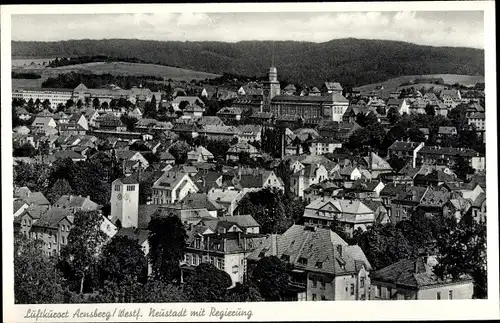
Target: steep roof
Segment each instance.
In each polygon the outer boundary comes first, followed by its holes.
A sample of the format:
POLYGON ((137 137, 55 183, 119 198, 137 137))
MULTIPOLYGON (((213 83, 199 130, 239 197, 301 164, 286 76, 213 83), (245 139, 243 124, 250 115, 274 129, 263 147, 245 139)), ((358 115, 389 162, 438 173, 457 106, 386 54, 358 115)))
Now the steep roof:
MULTIPOLYGON (((286 260, 296 268, 314 272, 327 273, 335 276, 358 272, 363 264, 370 271, 371 266, 359 246, 350 246, 334 232, 328 229, 317 227, 310 227, 295 224, 280 236, 277 237, 277 257, 286 260)), ((249 258, 258 259, 265 255, 266 256, 271 255, 271 243, 272 237, 267 237, 249 256, 249 258)))
POLYGON ((414 142, 400 141, 396 141, 387 149, 390 150, 403 151, 408 152, 413 151, 422 143, 414 142))
POLYGON ((402 287, 418 289, 422 287, 447 283, 451 280, 442 280, 435 275, 433 271, 433 266, 425 262, 423 258, 417 258, 415 259, 403 259, 393 264, 371 273, 370 274, 371 279, 374 280, 392 283, 402 287))

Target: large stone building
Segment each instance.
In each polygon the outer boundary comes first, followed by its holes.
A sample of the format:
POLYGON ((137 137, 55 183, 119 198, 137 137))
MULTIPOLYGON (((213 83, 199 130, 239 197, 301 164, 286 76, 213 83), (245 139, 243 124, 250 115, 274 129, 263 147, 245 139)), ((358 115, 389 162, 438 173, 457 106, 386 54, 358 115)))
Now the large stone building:
POLYGON ((349 101, 338 92, 326 92, 321 96, 313 96, 281 95, 280 86, 277 76, 277 71, 276 67, 271 67, 268 74, 270 79, 263 83, 263 112, 269 112, 273 114, 276 119, 297 120, 300 118, 307 122, 318 122, 325 119, 328 120, 342 122, 342 117, 349 105, 349 101))

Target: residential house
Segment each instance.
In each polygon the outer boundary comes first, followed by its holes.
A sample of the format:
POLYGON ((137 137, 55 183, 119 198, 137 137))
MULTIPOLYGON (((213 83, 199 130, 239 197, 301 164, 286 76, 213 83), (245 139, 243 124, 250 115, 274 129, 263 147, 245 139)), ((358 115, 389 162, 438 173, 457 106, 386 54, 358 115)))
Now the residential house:
POLYGON ((457 197, 455 198, 450 198, 445 204, 443 208, 443 216, 450 218, 456 218, 457 223, 461 221, 471 208, 473 203, 468 199, 461 197, 457 197))
POLYGON ((69 118, 68 123, 77 124, 78 124, 84 129, 87 131, 89 130, 89 124, 87 119, 85 115, 81 113, 73 113, 69 118))
POLYGON ((190 104, 192 105, 188 105, 183 111, 183 118, 194 119, 196 119, 202 117, 205 110, 205 109, 197 104, 190 104))
POLYGON ((461 95, 460 91, 455 89, 446 89, 441 91, 440 96, 441 99, 445 105, 452 109, 454 108, 462 102, 461 95))
POLYGON ((261 235, 250 233, 244 233, 244 229, 239 226, 236 222, 228 220, 214 220, 205 224, 204 221, 188 230, 188 235, 187 246, 184 253, 184 259, 180 262, 181 278, 181 282, 184 282, 189 275, 192 274, 196 267, 202 263, 210 263, 220 270, 225 271, 231 279, 231 286, 235 286, 238 283, 243 283, 247 274, 247 264, 246 259, 249 253, 253 251, 257 245, 257 241, 261 239, 261 235))
POLYGON ((126 125, 122 122, 120 118, 111 113, 109 113, 98 117, 95 122, 97 128, 101 129, 102 130, 112 131, 123 132, 127 130, 127 129, 126 125))
POLYGON ((187 173, 171 171, 167 171, 159 178, 154 182, 152 190, 153 190, 152 200, 153 204, 173 204, 181 200, 190 193, 196 193, 199 189, 187 173))
POLYGON ((403 113, 410 114, 410 105, 407 99, 392 99, 392 98, 387 101, 387 110, 388 112, 391 108, 395 108, 397 112, 401 115, 405 114, 403 113))
POLYGON ((224 212, 224 207, 216 202, 216 201, 211 199, 206 193, 202 193, 198 192, 199 193, 190 193, 183 198, 178 204, 182 204, 183 205, 188 206, 193 209, 206 209, 211 217, 217 218, 220 214, 224 212))
POLYGON ((214 155, 204 147, 202 146, 198 146, 193 150, 188 152, 187 157, 187 161, 193 163, 204 162, 208 162, 213 160, 214 159, 214 155))
POLYGON ((58 130, 60 135, 71 135, 82 136, 86 134, 86 131, 80 124, 76 123, 65 123, 63 124, 59 124, 58 126, 58 130))
POLYGON ((96 122, 99 116, 99 114, 95 109, 91 108, 88 108, 83 111, 83 114, 88 122, 89 127, 96 127, 96 122))
POLYGON ((312 225, 318 225, 328 227, 336 220, 340 222, 346 235, 352 238, 354 231, 359 229, 366 231, 367 228, 375 224, 375 216, 374 211, 367 207, 362 201, 355 199, 343 199, 332 197, 322 197, 313 201, 308 205, 306 207, 303 215, 304 223, 312 225))
POLYGON ((329 175, 327 170, 324 166, 319 164, 314 163, 312 164, 307 164, 301 169, 292 174, 290 181, 290 189, 293 194, 300 197, 304 197, 304 190, 314 184, 317 184, 329 178, 329 175))
POLYGON ((240 168, 239 170, 239 174, 232 178, 232 186, 240 190, 245 189, 259 189, 263 188, 278 189, 284 191, 284 184, 282 180, 272 170, 270 171, 262 169, 252 169, 244 170, 240 168))
POLYGON ((254 125, 248 124, 250 125, 241 125, 237 127, 239 131, 237 134, 238 142, 260 142, 261 140, 262 126, 258 125, 254 125))
POLYGON ((86 161, 86 157, 72 150, 67 149, 69 150, 61 150, 49 155, 45 158, 45 161, 49 164, 51 164, 57 160, 60 160, 69 158, 74 162, 86 161))
POLYGON ((18 118, 25 121, 30 119, 31 117, 31 116, 28 112, 24 107, 16 107, 15 110, 15 112, 18 118))
POLYGON ((342 148, 342 142, 332 138, 328 138, 321 137, 314 139, 311 142, 310 153, 314 155, 320 155, 330 153, 332 153, 336 150, 334 149, 338 149, 342 148))
POLYGON ((203 102, 199 97, 193 96, 177 96, 171 103, 172 108, 176 111, 181 111, 181 110, 180 106, 182 102, 187 102, 182 104, 186 105, 193 105, 195 104, 201 107, 205 107, 203 102))
POLYGON ((409 186, 404 191, 399 193, 396 197, 392 199, 389 211, 389 215, 391 218, 391 222, 395 224, 401 221, 408 220, 411 216, 412 212, 415 211, 421 202, 424 195, 429 188, 417 186, 409 186))
POLYGON ((129 174, 135 171, 139 168, 143 170, 149 168, 149 163, 145 157, 138 151, 129 150, 121 149, 115 149, 114 152, 117 161, 122 163, 122 166, 125 172, 125 174, 129 174))
POLYGON ((485 169, 485 157, 472 149, 434 146, 424 146, 417 154, 417 165, 432 165, 453 167, 457 160, 461 158, 465 158, 471 167, 480 171, 485 169))
POLYGON ((222 119, 227 119, 234 120, 238 121, 241 120, 242 113, 242 109, 238 107, 225 107, 223 108, 217 112, 217 116, 221 118, 222 119))
POLYGON ((416 167, 417 155, 419 151, 425 145, 422 141, 421 143, 406 141, 408 142, 402 141, 395 141, 388 149, 388 156, 394 155, 400 158, 403 158, 409 162, 411 161, 412 167, 416 167))
POLYGON ((475 129, 478 131, 485 131, 485 113, 483 112, 475 112, 467 117, 469 126, 470 125, 474 125, 475 129))
POLYGON ((248 192, 253 191, 253 189, 246 189, 238 190, 234 188, 224 188, 212 187, 208 193, 209 198, 225 208, 227 214, 233 216, 240 202, 246 194, 248 192))
POLYGON ((100 209, 99 205, 91 200, 89 196, 85 197, 81 196, 69 195, 62 195, 54 204, 54 206, 60 208, 67 209, 74 213, 78 211, 95 211, 100 209))
POLYGON ((469 277, 465 277, 458 279, 439 278, 435 273, 433 269, 437 263, 435 257, 419 257, 415 259, 403 259, 393 264, 370 273, 371 284, 372 285, 370 299, 375 300, 440 300, 463 299, 472 299, 473 293, 473 280, 469 277))
POLYGON ((199 132, 201 136, 203 135, 212 140, 225 140, 230 141, 238 135, 240 131, 237 127, 231 126, 224 126, 206 125, 202 127, 199 132))
POLYGON ((339 82, 324 82, 321 88, 321 92, 324 94, 342 94, 343 89, 339 82))
POLYGON ((22 135, 26 135, 30 133, 30 129, 28 127, 24 126, 18 126, 14 128, 13 129, 13 133, 17 133, 22 135))
POLYGON ((295 224, 281 235, 271 235, 261 241, 257 248, 248 256, 249 268, 249 275, 254 265, 260 258, 267 256, 276 256, 290 265, 290 279, 287 300, 304 301, 351 300, 368 300, 370 281, 369 274, 371 266, 360 247, 356 245, 352 246, 348 244, 334 232, 328 229, 312 226, 304 226, 295 224))
POLYGON ((138 106, 134 107, 132 111, 128 113, 128 116, 136 119, 139 120, 143 118, 143 112, 140 107, 136 107, 138 106))
POLYGON ((262 156, 258 149, 246 142, 238 142, 230 147, 226 154, 226 157, 227 161, 239 161, 239 159, 242 153, 247 154, 249 158, 254 159, 255 159, 262 156))
POLYGON ((160 153, 160 157, 159 157, 161 162, 168 165, 168 164, 172 165, 175 164, 175 159, 168 151, 164 151, 160 153))
POLYGON ((482 193, 477 196, 477 198, 473 200, 471 208, 472 208, 472 215, 473 219, 477 222, 486 223, 486 193, 482 193))

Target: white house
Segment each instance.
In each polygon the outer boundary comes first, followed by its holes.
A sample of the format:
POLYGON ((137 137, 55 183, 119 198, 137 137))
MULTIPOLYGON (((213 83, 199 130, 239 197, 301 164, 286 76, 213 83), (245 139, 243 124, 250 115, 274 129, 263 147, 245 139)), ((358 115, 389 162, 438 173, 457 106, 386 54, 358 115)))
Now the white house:
POLYGON ((187 173, 177 172, 171 172, 167 171, 153 183, 153 192, 152 196, 153 204, 173 204, 181 200, 189 194, 198 192, 199 189, 187 173))

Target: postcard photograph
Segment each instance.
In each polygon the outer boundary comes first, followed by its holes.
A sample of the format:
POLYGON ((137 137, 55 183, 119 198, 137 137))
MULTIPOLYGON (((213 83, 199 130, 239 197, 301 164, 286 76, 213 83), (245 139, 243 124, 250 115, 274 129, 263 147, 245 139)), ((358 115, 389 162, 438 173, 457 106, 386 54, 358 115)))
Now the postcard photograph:
POLYGON ((385 312, 404 306, 417 313, 400 312, 400 318, 454 315, 484 306, 483 316, 498 316, 498 230, 497 195, 494 3, 467 1, 434 7, 413 3, 328 4, 270 4, 267 12, 259 4, 147 5, 2 6, 2 159, 4 215, 4 305, 12 309, 4 319, 9 322, 56 322, 189 320, 324 319, 382 319, 385 312))

